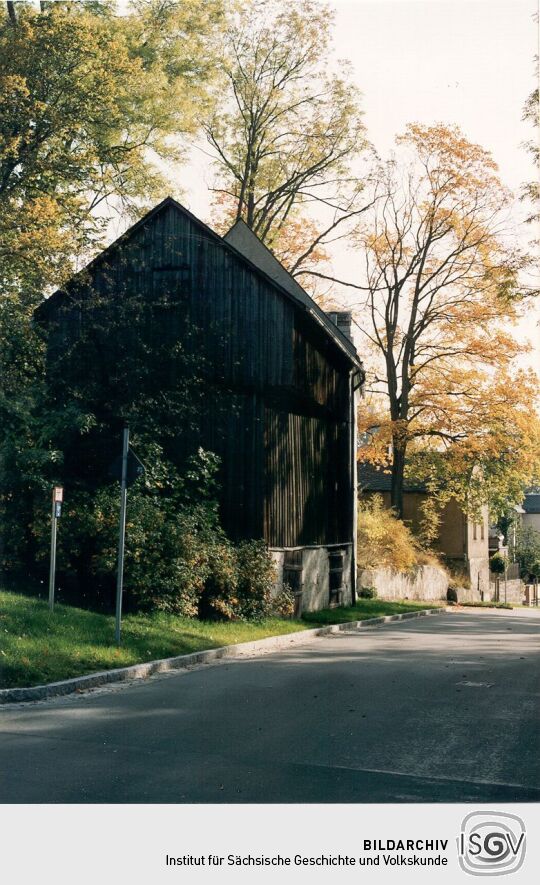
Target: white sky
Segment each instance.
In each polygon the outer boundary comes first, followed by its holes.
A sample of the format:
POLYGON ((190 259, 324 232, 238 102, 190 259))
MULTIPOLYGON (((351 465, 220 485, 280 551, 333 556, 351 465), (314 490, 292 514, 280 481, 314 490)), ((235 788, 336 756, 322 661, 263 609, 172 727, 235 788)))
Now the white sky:
MULTIPOLYGON (((515 189, 536 173, 520 143, 532 136, 532 128, 521 121, 523 102, 535 86, 533 56, 538 52, 539 30, 532 17, 538 6, 538 0, 334 0, 331 5, 337 13, 334 44, 336 56, 352 61, 357 83, 362 93, 368 137, 381 155, 389 151, 395 135, 410 121, 457 123, 469 138, 492 151, 506 184, 515 189)), ((195 166, 199 172, 199 182, 187 188, 192 208, 206 214, 209 208, 205 185, 211 181, 203 156, 199 155, 195 166)))
MULTIPOLYGON (((535 135, 532 127, 521 120, 524 102, 535 86, 533 57, 538 52, 539 30, 533 19, 539 0, 335 0, 331 4, 336 11, 335 56, 352 61, 357 83, 363 95, 364 118, 369 139, 381 155, 386 155, 392 146, 394 137, 410 121, 457 123, 469 139, 490 150, 499 166, 502 180, 516 192, 524 182, 538 174, 521 144, 535 135)), ((195 150, 190 168, 171 175, 172 182, 183 191, 181 199, 196 215, 208 221, 210 200, 208 189, 213 177, 209 162, 202 152, 195 150)), ((527 330, 536 353, 527 363, 540 366, 540 309, 535 307, 519 331, 527 330)), ((353 255, 341 251, 334 256, 334 269, 341 278, 354 280, 355 271, 353 255)), ((516 225, 523 216, 524 208, 516 202, 516 225)), ((534 234, 529 225, 523 234, 524 242, 534 234)))
POLYGON ((365 120, 369 135, 379 152, 387 152, 395 135, 410 121, 458 123, 468 137, 492 151, 507 184, 514 189, 534 173, 525 153, 519 143, 529 136, 528 128, 521 120, 523 104, 533 87, 533 56, 537 50, 538 30, 531 16, 538 7, 535 0, 383 0, 342 0, 333 4, 337 10, 336 51, 353 62, 358 84, 364 94, 365 120))

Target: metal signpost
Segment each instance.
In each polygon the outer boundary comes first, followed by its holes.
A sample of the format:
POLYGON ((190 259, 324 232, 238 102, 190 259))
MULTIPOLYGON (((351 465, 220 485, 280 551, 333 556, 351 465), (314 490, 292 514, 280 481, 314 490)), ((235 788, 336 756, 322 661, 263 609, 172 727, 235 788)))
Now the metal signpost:
POLYGON ((120 646, 121 636, 121 626, 125 538, 127 495, 127 487, 145 474, 145 467, 129 446, 129 429, 126 424, 123 433, 122 455, 114 460, 109 469, 109 475, 120 482, 121 488, 121 499, 119 531, 116 600, 116 614, 115 635, 116 643, 120 646))
POLYGON ((52 612, 54 608, 54 592, 56 561, 57 520, 61 515, 61 510, 63 498, 63 487, 56 486, 53 490, 52 499, 51 534, 50 568, 49 579, 49 608, 52 612))
POLYGON ((121 626, 122 604, 124 557, 127 495, 127 474, 129 443, 129 429, 126 425, 123 432, 122 464, 121 467, 121 499, 119 529, 118 564, 117 569, 116 606, 115 638, 117 645, 120 645, 121 637, 121 626))

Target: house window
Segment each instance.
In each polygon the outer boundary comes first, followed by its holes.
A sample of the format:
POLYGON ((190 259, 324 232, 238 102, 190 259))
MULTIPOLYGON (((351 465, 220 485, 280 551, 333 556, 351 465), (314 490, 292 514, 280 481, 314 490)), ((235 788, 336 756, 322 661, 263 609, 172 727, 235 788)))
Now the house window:
POLYGON ((341 549, 329 551, 329 600, 330 604, 341 604, 343 596, 343 581, 344 561, 345 551, 341 549))
POLYGON ((473 523, 473 540, 477 540, 477 524, 475 523, 473 523))
POLYGON ((481 530, 481 540, 484 540, 485 538, 485 533, 484 522, 482 522, 480 526, 481 530))

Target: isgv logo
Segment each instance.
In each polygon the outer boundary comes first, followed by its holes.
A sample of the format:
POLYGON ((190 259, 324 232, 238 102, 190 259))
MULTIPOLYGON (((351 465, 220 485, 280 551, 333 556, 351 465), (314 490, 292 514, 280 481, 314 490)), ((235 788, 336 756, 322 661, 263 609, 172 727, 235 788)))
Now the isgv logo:
POLYGON ((524 822, 516 815, 499 812, 474 812, 464 817, 458 842, 458 851, 460 867, 468 874, 482 876, 507 875, 518 870, 523 864, 526 848, 526 834, 524 822))

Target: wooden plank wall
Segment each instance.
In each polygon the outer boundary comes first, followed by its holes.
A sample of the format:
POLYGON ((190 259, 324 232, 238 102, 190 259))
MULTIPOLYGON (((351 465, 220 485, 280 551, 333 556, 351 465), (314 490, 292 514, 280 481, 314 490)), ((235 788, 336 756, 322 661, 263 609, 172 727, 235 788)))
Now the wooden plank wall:
POLYGON ((80 322, 90 289, 108 302, 139 294, 156 308, 152 315, 150 335, 184 340, 186 346, 204 351, 209 382, 222 390, 222 407, 218 414, 210 410, 203 418, 198 438, 183 440, 181 448, 202 446, 217 452, 222 459, 222 514, 225 527, 233 537, 264 537, 271 546, 341 543, 351 540, 350 513, 348 363, 328 336, 271 283, 180 211, 171 206, 142 225, 121 248, 113 251, 71 290, 75 300, 61 312, 58 342, 64 340, 80 322))

